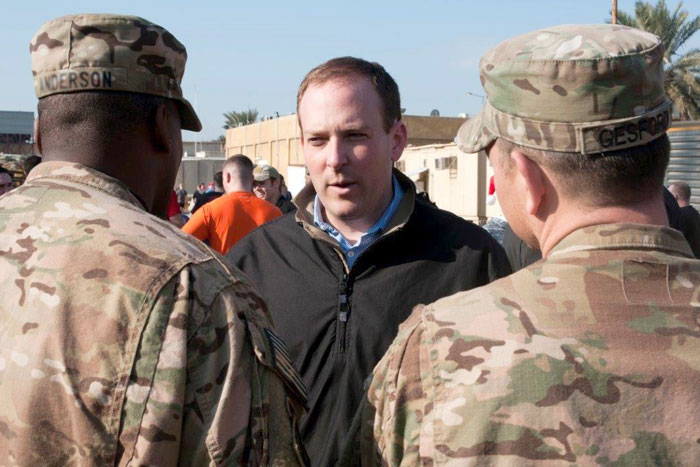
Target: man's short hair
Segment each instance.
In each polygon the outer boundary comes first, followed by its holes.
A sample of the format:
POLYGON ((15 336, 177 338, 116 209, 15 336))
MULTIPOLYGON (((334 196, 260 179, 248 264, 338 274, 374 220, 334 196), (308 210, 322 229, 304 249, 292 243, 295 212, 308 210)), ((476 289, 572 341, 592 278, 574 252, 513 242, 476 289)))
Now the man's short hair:
POLYGON ((238 154, 228 158, 224 163, 223 170, 230 168, 238 172, 242 177, 247 178, 251 177, 252 179, 253 173, 254 165, 251 159, 246 156, 242 154, 238 154))
POLYGON ((680 181, 677 182, 673 182, 670 188, 670 191, 677 196, 680 200, 685 201, 689 201, 691 196, 691 188, 687 183, 680 181))
POLYGON ((661 191, 670 153, 670 143, 666 134, 643 145, 601 153, 585 154, 570 152, 560 152, 535 149, 516 144, 503 139, 499 139, 506 154, 504 158, 505 170, 510 170, 514 164, 510 156, 512 150, 517 149, 538 164, 550 170, 557 180, 564 194, 568 197, 592 206, 601 207, 619 205, 632 205, 658 195, 661 191))
POLYGON ((395 122, 401 120, 400 96, 398 85, 380 64, 353 57, 346 56, 329 60, 311 70, 305 77, 299 87, 297 98, 297 116, 299 112, 299 105, 304 94, 311 85, 318 85, 337 80, 346 80, 360 77, 364 77, 370 80, 381 99, 383 106, 382 110, 384 127, 388 134, 395 122))
POLYGON ((219 171, 214 174, 214 182, 217 187, 222 188, 223 186, 223 172, 221 171, 219 171))
POLYGON ((42 145, 48 148, 65 147, 76 142, 75 134, 86 134, 85 130, 102 140, 94 143, 102 144, 109 143, 113 138, 144 124, 150 124, 158 107, 167 103, 169 99, 163 97, 139 93, 107 91, 89 91, 84 92, 56 94, 41 98, 38 103, 38 119, 42 145))

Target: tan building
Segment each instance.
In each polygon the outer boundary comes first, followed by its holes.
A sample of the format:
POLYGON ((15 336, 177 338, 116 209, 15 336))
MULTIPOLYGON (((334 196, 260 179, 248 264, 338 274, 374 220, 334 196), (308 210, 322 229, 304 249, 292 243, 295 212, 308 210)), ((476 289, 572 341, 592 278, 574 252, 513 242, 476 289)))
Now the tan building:
MULTIPOLYGON (((249 156, 255 163, 267 163, 277 168, 287 181, 287 185, 292 193, 296 193, 303 185, 305 170, 303 156, 299 142, 300 136, 296 115, 292 114, 230 129, 226 131, 225 153, 227 157, 240 153, 249 156)), ((406 115, 402 117, 407 127, 409 145, 418 146, 452 142, 460 125, 466 120, 462 118, 444 117, 433 117, 406 115)))
POLYGON ((396 166, 414 181, 419 192, 424 190, 431 200, 437 204, 439 208, 449 211, 465 219, 481 224, 489 217, 501 215, 500 206, 496 203, 492 205, 487 205, 488 181, 494 173, 485 154, 463 154, 454 143, 406 148, 396 166))

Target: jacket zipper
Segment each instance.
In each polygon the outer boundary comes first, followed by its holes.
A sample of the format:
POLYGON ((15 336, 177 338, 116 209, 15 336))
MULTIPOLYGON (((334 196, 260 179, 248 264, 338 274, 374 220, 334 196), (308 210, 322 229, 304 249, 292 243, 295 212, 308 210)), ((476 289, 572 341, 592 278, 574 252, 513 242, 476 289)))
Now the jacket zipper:
MULTIPOLYGON (((342 356, 346 350, 346 342, 348 338, 347 333, 347 325, 351 310, 350 300, 352 292, 352 286, 348 278, 348 274, 344 269, 340 287, 340 291, 338 299, 338 319, 339 323, 338 330, 338 351, 342 356)), ((371 249, 384 240, 386 236, 383 236, 378 239, 364 251, 360 255, 364 254, 371 249)), ((388 234, 393 233, 402 229, 402 226, 399 226, 386 233, 388 234)), ((359 256, 355 259, 359 261, 359 256)))
POLYGON ((343 273, 339 298, 339 307, 338 318, 339 322, 338 343, 338 349, 340 354, 344 354, 346 349, 347 331, 347 322, 349 318, 350 310, 350 305, 349 301, 351 292, 348 282, 348 277, 346 273, 343 273))

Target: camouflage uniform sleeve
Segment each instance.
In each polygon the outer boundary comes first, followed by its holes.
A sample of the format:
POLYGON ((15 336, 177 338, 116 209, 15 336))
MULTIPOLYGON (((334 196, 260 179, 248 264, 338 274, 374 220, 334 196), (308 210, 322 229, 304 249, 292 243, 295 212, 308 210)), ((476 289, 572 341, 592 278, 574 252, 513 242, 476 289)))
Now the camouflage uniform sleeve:
POLYGON ((173 296, 172 310, 164 330, 162 345, 158 345, 157 333, 145 333, 140 346, 139 361, 148 358, 149 348, 157 355, 154 372, 149 375, 145 365, 136 364, 127 393, 132 405, 126 407, 122 446, 134 446, 122 459, 122 465, 135 457, 139 464, 166 465, 303 465, 305 453, 298 437, 297 423, 305 403, 305 393, 289 383, 285 374, 280 372, 271 338, 264 303, 251 288, 241 282, 231 284, 222 290, 209 305, 189 287, 187 274, 183 271, 180 282, 175 281, 164 295, 173 296), (130 430, 128 421, 141 418, 130 430), (131 438, 137 438, 133 444, 127 441, 131 438))
POLYGON ((422 432, 430 429, 431 404, 423 385, 430 384, 430 366, 420 342, 424 339, 425 329, 422 318, 423 306, 419 305, 413 311, 412 315, 401 325, 398 335, 383 358, 375 368, 367 394, 367 398, 363 403, 360 433, 360 449, 362 465, 421 465, 421 457, 429 456, 429 446, 423 444, 422 432))

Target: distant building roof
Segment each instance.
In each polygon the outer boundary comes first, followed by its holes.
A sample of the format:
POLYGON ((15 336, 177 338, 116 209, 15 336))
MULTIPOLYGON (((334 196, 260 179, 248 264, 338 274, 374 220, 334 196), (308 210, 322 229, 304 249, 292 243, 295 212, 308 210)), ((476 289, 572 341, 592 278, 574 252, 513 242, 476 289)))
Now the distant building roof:
POLYGON ((33 135, 34 112, 28 111, 0 111, 0 134, 8 134, 33 135))

